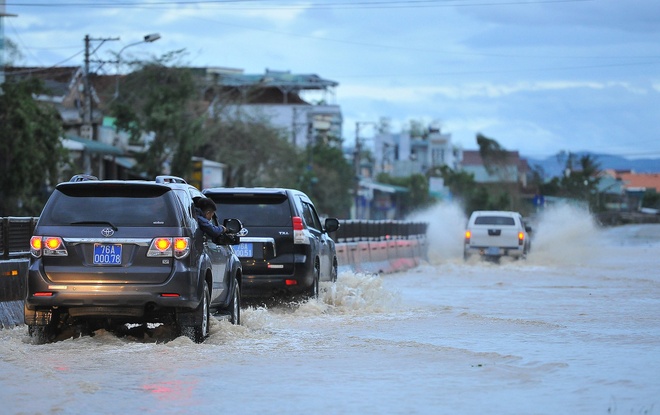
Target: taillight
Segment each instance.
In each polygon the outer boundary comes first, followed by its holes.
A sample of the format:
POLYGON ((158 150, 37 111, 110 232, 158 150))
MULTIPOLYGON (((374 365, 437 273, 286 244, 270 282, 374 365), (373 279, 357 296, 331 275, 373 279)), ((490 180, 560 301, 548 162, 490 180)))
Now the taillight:
POLYGON ((522 246, 524 242, 524 238, 525 236, 523 232, 519 232, 518 235, 519 245, 522 246))
POLYGON ((471 235, 471 231, 467 230, 465 233, 465 243, 468 244, 470 243, 471 235))
POLYGON ((153 240, 147 253, 147 257, 174 257, 178 259, 186 257, 190 251, 190 239, 186 237, 168 238, 170 237, 160 237, 153 240))
POLYGON ((38 258, 42 255, 42 248, 43 244, 42 237, 40 236, 32 236, 30 240, 30 250, 31 254, 33 257, 38 258))
POLYGON ((190 242, 189 238, 185 237, 175 238, 173 243, 174 247, 174 254, 175 258, 180 259, 185 257, 189 254, 190 250, 190 242))
POLYGON ((294 238, 294 244, 310 244, 309 238, 306 233, 304 224, 302 218, 296 216, 292 218, 294 238))
POLYGON ((67 256, 68 252, 61 238, 60 237, 46 236, 33 236, 30 240, 30 249, 31 255, 37 258, 42 256, 67 256))

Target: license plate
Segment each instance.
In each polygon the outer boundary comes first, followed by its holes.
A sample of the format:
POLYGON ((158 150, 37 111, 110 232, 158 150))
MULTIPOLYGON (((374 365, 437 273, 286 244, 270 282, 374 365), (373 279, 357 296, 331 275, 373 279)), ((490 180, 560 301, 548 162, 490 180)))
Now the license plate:
POLYGON ((94 248, 93 265, 121 265, 122 249, 122 244, 105 244, 95 243, 94 248))
POLYGON ((238 245, 234 246, 234 250, 237 256, 240 257, 252 257, 253 255, 253 244, 251 243, 241 243, 238 245))
POLYGON ((500 255, 500 248, 494 247, 488 247, 485 254, 491 256, 500 255))

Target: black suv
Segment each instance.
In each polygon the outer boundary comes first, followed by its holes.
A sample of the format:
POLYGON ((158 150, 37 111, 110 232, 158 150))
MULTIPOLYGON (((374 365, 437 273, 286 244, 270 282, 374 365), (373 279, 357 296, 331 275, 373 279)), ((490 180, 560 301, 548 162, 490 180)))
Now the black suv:
POLYGON ((203 196, 200 191, 183 180, 172 176, 158 176, 155 181, 98 180, 88 176, 75 176, 71 181, 57 185, 42 212, 33 233, 25 303, 25 320, 30 335, 37 344, 51 341, 67 327, 79 327, 90 332, 99 328, 115 330, 128 325, 154 323, 168 324, 175 328, 175 333, 186 335, 199 344, 208 335, 211 311, 228 314, 231 323, 240 324, 242 268, 232 248, 241 239, 234 235, 241 230, 241 222, 235 219, 224 220, 228 233, 212 241, 202 231, 196 219, 193 201, 203 196))
POLYGON ((337 261, 335 243, 328 233, 336 231, 339 227, 339 221, 335 218, 328 218, 322 223, 310 198, 301 191, 281 188, 212 188, 203 190, 204 195, 215 201, 218 207, 218 216, 238 218, 244 227, 241 233, 241 243, 234 248, 242 263, 243 269, 243 295, 247 297, 265 297, 292 296, 319 297, 319 281, 337 281, 337 261))

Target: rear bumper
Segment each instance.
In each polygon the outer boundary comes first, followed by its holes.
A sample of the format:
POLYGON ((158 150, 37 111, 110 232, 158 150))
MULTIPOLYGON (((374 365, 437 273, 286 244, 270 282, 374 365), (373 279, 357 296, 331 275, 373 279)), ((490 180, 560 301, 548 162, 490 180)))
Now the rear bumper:
MULTIPOLYGON (((176 267, 163 284, 112 283, 96 284, 92 283, 58 284, 50 282, 40 266, 40 260, 31 264, 28 272, 27 291, 25 299, 25 310, 48 310, 56 307, 67 312, 73 316, 122 317, 138 318, 149 313, 164 309, 195 309, 199 303, 201 296, 196 275, 188 270, 183 266, 176 267)), ((26 324, 28 319, 26 314, 26 324)))
POLYGON ((517 257, 522 257, 524 254, 524 246, 506 247, 497 247, 475 246, 468 246, 466 245, 464 249, 464 254, 466 257, 475 255, 486 257, 500 257, 504 256, 517 257))
POLYGON ((255 260, 257 261, 243 260, 243 281, 241 295, 245 297, 269 297, 283 295, 291 295, 302 294, 309 290, 314 283, 314 266, 309 260, 310 256, 306 255, 294 255, 289 257, 287 262, 264 261, 255 260))

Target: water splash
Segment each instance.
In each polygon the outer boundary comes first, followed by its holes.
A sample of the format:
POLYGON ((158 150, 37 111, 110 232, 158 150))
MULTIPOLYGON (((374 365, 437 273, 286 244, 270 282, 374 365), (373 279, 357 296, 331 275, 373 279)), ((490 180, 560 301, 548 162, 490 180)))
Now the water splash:
POLYGON ((439 264, 451 259, 462 258, 463 252, 463 241, 465 228, 467 221, 463 208, 458 203, 440 203, 428 209, 411 216, 409 220, 427 222, 429 225, 427 232, 427 236, 429 243, 428 256, 430 264, 439 264))
POLYGON ((594 257, 599 251, 599 247, 603 242, 603 236, 592 215, 586 209, 563 204, 547 208, 541 213, 532 235, 532 249, 528 257, 529 261, 535 264, 552 265, 570 265, 584 262, 594 257))

